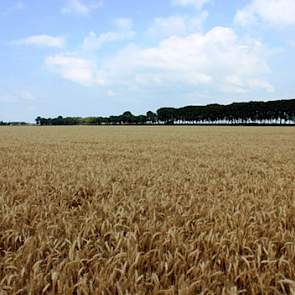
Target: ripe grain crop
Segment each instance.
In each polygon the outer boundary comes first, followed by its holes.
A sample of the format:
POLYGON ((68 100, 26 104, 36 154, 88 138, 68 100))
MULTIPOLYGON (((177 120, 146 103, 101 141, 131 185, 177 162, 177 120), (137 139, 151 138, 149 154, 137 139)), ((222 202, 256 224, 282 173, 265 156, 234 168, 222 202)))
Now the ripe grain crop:
POLYGON ((295 128, 207 127, 4 127, 0 129, 0 294, 172 294, 295 294, 295 128))

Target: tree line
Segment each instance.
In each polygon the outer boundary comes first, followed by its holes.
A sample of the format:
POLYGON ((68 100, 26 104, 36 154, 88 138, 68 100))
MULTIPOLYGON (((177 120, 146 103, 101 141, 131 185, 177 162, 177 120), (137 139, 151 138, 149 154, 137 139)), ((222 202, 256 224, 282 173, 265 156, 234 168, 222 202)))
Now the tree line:
POLYGON ((101 124, 110 125, 132 124, 143 125, 148 123, 146 122, 150 122, 157 123, 157 116, 155 113, 149 112, 145 115, 141 115, 135 116, 131 112, 127 111, 121 115, 117 116, 103 117, 88 117, 84 118, 80 117, 65 117, 59 116, 55 118, 47 118, 37 117, 35 120, 37 125, 103 125, 101 124))
POLYGON ((131 125, 162 124, 170 125, 179 124, 208 124, 241 125, 254 125, 267 124, 271 125, 284 124, 295 124, 295 99, 290 100, 282 100, 262 102, 263 101, 255 101, 227 104, 229 105, 211 104, 204 106, 188 106, 179 108, 165 107, 159 109, 155 112, 149 111, 144 115, 134 115, 129 111, 124 112, 122 115, 105 117, 65 117, 59 116, 55 118, 50 118, 36 117, 36 125, 131 125))
POLYGON ((171 122, 172 124, 176 122, 185 122, 199 124, 197 123, 242 124, 278 124, 295 123, 295 99, 292 100, 282 100, 262 102, 252 101, 248 102, 234 103, 227 105, 212 104, 204 106, 189 106, 176 109, 177 108, 162 108, 157 111, 158 119, 165 122, 171 122))
POLYGON ((0 121, 0 126, 23 126, 30 125, 29 123, 23 122, 8 122, 0 121))

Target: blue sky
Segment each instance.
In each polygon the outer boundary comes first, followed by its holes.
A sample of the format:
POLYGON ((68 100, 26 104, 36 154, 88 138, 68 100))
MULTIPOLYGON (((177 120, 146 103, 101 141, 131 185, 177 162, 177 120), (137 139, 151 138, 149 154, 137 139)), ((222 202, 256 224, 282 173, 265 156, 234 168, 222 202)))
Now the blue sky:
POLYGON ((195 105, 211 103, 228 103, 234 101, 294 98, 295 37, 295 0, 152 0, 146 1, 124 0, 52 0, 48 1, 30 0, 0 0, 0 121, 20 120, 33 121, 38 116, 93 116, 119 114, 126 110, 138 114, 164 106, 174 106, 195 105))

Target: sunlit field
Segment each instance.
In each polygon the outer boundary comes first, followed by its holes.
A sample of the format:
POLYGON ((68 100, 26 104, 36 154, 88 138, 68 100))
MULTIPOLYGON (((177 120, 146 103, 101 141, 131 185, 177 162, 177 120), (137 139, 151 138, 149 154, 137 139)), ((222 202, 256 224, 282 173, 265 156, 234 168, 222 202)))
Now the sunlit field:
POLYGON ((295 128, 248 127, 101 127, 0 127, 0 294, 181 294, 295 294, 295 128))

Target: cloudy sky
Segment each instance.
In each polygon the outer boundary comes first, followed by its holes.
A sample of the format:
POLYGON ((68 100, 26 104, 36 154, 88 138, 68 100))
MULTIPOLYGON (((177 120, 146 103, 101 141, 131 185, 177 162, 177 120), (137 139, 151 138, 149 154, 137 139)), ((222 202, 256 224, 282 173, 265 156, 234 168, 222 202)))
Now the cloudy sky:
POLYGON ((178 106, 214 103, 228 103, 233 101, 287 98, 294 98, 295 38, 295 0, 123 0, 52 0, 48 1, 32 0, 0 0, 0 121, 17 120, 33 121, 36 116, 77 115, 81 116, 118 114, 128 109, 136 114, 156 109, 162 106, 178 106))

